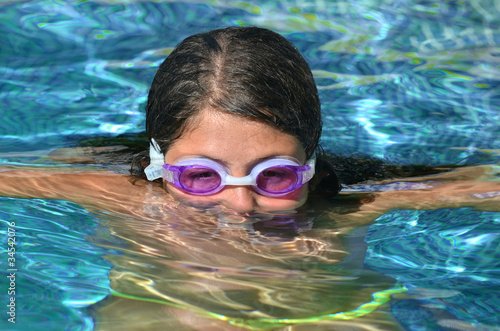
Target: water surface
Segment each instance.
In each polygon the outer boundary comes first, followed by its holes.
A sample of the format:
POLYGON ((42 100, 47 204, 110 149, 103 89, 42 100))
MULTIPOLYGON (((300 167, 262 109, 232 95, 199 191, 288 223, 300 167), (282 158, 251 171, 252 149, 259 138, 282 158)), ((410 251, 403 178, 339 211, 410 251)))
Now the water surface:
MULTIPOLYGON (((4 117, 0 124, 0 162, 5 166, 97 168, 126 172, 125 165, 67 165, 46 156, 56 148, 75 147, 82 138, 143 132, 144 128, 144 103, 154 72, 174 46, 189 35, 228 25, 257 25, 275 30, 293 42, 309 62, 319 89, 324 117, 322 144, 326 149, 343 154, 362 153, 400 164, 455 165, 498 164, 500 157, 499 79, 500 75, 500 2, 494 0, 437 2, 427 1, 193 1, 35 1, 4 1, 0 6, 0 100, 4 117)), ((346 225, 342 218, 326 217, 321 210, 308 210, 301 214, 273 220, 266 216, 243 222, 219 216, 200 215, 188 210, 166 215, 151 201, 149 218, 127 218, 101 210, 89 212, 72 202, 0 198, 1 237, 10 223, 15 221, 18 244, 18 325, 0 320, 1 330, 70 330, 160 328, 170 324, 180 330, 198 326, 193 311, 202 315, 201 323, 223 323, 227 315, 247 326, 278 327, 278 318, 294 318, 298 329, 378 326, 384 330, 498 330, 499 212, 463 208, 435 210, 394 210, 380 217, 369 228, 346 225), (347 321, 339 319, 342 312, 355 317, 347 321), (376 296, 392 298, 387 304, 379 302, 376 296)), ((2 273, 6 272, 6 261, 1 259, 2 273)), ((2 281, 2 301, 7 297, 2 281)))

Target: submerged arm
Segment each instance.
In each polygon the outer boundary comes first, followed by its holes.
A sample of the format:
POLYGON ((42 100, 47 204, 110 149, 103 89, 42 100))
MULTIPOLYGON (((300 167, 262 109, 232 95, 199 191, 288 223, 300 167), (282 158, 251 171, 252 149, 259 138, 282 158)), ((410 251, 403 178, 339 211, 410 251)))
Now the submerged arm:
POLYGON ((59 199, 73 202, 85 207, 93 207, 121 213, 125 213, 138 205, 145 188, 144 183, 132 184, 131 176, 104 171, 82 172, 76 172, 72 170, 55 170, 51 171, 43 170, 19 170, 1 169, 0 174, 0 196, 20 198, 59 199))
POLYGON ((335 216, 335 212, 331 213, 332 217, 340 218, 346 224, 353 226, 367 224, 392 209, 429 209, 470 207, 486 211, 500 211, 500 182, 498 178, 498 167, 492 166, 474 166, 460 169, 437 175, 422 177, 387 180, 376 184, 388 184, 396 182, 416 182, 425 183, 428 188, 422 189, 395 190, 389 191, 351 194, 341 193, 335 204, 354 204, 354 210, 335 216))
POLYGON ((496 211, 500 211, 500 182, 498 179, 500 169, 496 166, 475 166, 459 169, 438 175, 411 179, 405 179, 405 181, 416 181, 425 182, 433 187, 428 189, 408 191, 398 191, 380 192, 378 202, 379 206, 386 208, 430 209, 468 207, 472 207, 483 210, 496 211))

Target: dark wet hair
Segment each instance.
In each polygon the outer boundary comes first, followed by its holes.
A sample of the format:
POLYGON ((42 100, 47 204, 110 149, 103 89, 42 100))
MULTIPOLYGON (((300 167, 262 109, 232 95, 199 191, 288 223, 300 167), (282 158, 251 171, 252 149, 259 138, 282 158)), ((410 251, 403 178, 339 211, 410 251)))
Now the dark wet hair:
MULTIPOLYGON (((228 27, 190 36, 180 43, 160 66, 154 78, 149 94, 146 109, 146 129, 149 139, 154 138, 158 143, 162 153, 166 152, 173 142, 180 137, 197 116, 201 110, 209 108, 264 122, 287 134, 294 136, 302 145, 309 159, 317 148, 322 129, 320 103, 317 89, 310 68, 295 46, 282 36, 272 31, 256 27, 228 27)), ((337 179, 335 193, 339 191, 340 186, 337 179)))
POLYGON ((315 83, 310 68, 295 46, 279 34, 266 29, 254 27, 230 27, 190 36, 180 43, 161 65, 153 81, 149 94, 147 106, 146 129, 149 136, 158 142, 163 153, 167 151, 170 144, 180 137, 188 124, 202 109, 210 108, 265 122, 280 130, 293 136, 302 144, 308 157, 313 154, 320 138, 322 127, 320 103, 315 83))

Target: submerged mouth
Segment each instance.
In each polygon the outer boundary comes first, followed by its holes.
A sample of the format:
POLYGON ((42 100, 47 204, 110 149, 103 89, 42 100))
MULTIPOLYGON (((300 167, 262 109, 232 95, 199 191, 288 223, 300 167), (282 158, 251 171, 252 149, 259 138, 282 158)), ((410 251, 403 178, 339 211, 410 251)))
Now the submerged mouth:
POLYGON ((287 237, 294 237, 304 232, 308 231, 312 228, 313 222, 313 218, 302 217, 305 215, 297 215, 281 216, 277 215, 272 218, 268 220, 263 220, 256 222, 252 224, 255 231, 259 232, 262 235, 272 236, 287 237))
POLYGON ((248 232, 267 237, 275 237, 286 238, 295 237, 311 229, 313 225, 314 217, 299 213, 277 214, 254 214, 246 216, 244 215, 236 215, 219 211, 216 216, 219 223, 218 227, 223 228, 235 228, 244 229, 248 232))

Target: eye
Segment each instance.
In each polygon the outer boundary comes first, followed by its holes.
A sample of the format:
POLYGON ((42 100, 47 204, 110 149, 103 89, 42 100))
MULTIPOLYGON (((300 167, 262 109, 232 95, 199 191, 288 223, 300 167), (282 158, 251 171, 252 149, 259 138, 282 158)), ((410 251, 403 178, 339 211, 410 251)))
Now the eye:
POLYGON ((270 177, 283 176, 283 173, 281 173, 277 171, 270 170, 266 170, 262 172, 262 175, 265 177, 270 177))
POLYGON ((205 191, 210 190, 216 187, 220 184, 221 180, 220 175, 215 171, 211 169, 201 167, 199 168, 193 168, 185 170, 181 175, 180 181, 184 187, 191 190, 200 191, 205 191))
POLYGON ((189 176, 194 179, 208 179, 216 175, 217 174, 212 171, 201 171, 196 173, 192 172, 189 175, 189 176))
POLYGON ((287 189, 295 184, 297 179, 295 172, 290 169, 282 167, 273 167, 264 170, 260 173, 257 179, 257 185, 261 188, 268 191, 281 191, 287 189))
POLYGON ((294 176, 293 171, 290 170, 286 168, 275 167, 273 168, 266 169, 260 173, 260 174, 266 178, 282 178, 292 176, 294 176))

